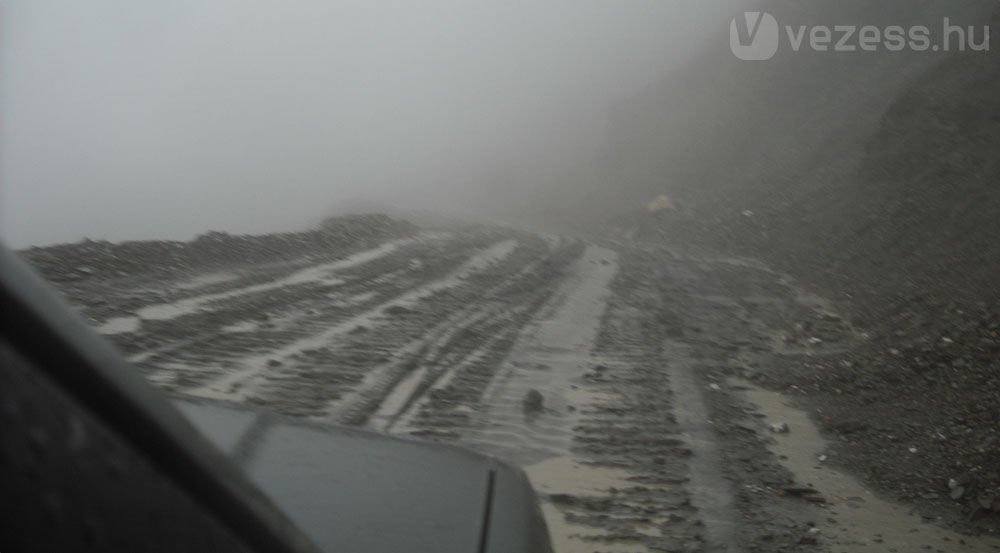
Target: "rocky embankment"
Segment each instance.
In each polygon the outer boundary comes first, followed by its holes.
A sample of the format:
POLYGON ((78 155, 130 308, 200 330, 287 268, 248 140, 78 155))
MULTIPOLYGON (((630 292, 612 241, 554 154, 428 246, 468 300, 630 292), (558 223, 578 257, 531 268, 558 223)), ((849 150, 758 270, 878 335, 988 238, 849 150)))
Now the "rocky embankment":
POLYGON ((85 239, 81 242, 26 249, 18 252, 51 282, 66 283, 85 280, 135 276, 152 273, 160 277, 167 277, 219 267, 286 261, 368 242, 375 242, 411 233, 416 229, 412 224, 395 220, 385 215, 373 214, 328 218, 316 229, 301 232, 252 235, 233 235, 222 232, 210 232, 200 235, 191 241, 128 241, 117 243, 85 239))

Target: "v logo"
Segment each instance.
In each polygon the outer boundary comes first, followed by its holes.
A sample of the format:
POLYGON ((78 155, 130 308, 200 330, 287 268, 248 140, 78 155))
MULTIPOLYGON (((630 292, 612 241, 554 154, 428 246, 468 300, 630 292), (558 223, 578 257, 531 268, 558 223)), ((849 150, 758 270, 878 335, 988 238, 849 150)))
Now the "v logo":
POLYGON ((739 43, 743 46, 749 46, 755 41, 761 26, 763 19, 761 12, 744 12, 744 19, 741 25, 738 18, 736 18, 736 26, 739 43))
POLYGON ((774 56, 778 49, 779 35, 778 23, 774 17, 766 12, 746 12, 741 16, 734 17, 730 26, 730 39, 731 49, 736 57, 742 60, 767 60, 774 56))

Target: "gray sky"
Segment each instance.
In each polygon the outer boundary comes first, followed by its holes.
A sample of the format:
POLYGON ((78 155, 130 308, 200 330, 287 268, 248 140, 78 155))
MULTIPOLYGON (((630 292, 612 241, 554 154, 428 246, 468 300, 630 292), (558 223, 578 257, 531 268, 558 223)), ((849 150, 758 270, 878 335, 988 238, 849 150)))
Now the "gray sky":
POLYGON ((744 2, 681 0, 416 1, 108 0, 4 0, 0 17, 0 222, 5 242, 17 247, 89 238, 106 239, 187 238, 209 229, 248 233, 308 228, 326 213, 373 201, 399 207, 498 213, 515 198, 564 175, 602 146, 608 110, 680 63, 708 41, 729 40, 719 32, 744 2))

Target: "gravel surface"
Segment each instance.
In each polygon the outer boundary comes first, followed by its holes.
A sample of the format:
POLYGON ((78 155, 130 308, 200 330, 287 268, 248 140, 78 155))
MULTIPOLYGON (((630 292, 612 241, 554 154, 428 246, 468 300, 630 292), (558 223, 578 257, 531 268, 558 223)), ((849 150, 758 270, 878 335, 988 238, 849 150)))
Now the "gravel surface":
POLYGON ((906 310, 878 325, 860 326, 788 276, 752 259, 631 239, 589 241, 481 226, 421 229, 380 216, 327 221, 327 229, 295 236, 215 237, 209 250, 233 243, 252 252, 203 254, 207 237, 169 247, 185 254, 150 262, 166 243, 77 244, 30 250, 24 255, 60 286, 71 302, 155 384, 170 393, 259 406, 293 416, 461 444, 509 459, 525 467, 540 493, 558 551, 865 551, 966 542, 971 551, 997 551, 997 412, 994 395, 998 320, 987 310, 948 313, 967 322, 958 328, 933 317, 913 319, 906 310), (860 476, 859 495, 876 494, 890 504, 837 494, 843 480, 860 476), (754 402, 753 386, 780 391, 790 404, 754 402), (809 447, 823 452, 822 471, 794 462, 809 447), (856 522, 876 513, 890 513, 882 531, 856 522), (141 270, 130 261, 115 261, 137 248, 146 262, 141 270), (911 506, 926 518, 914 521, 904 511, 911 506))

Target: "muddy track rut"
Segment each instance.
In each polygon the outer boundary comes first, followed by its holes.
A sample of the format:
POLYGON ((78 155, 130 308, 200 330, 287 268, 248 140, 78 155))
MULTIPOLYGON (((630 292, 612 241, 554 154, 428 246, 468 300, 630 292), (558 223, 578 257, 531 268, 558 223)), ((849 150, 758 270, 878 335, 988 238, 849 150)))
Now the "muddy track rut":
POLYGON ((523 465, 538 490, 558 552, 865 550, 833 537, 835 497, 819 503, 788 495, 784 490, 811 485, 770 450, 766 426, 736 379, 760 369, 769 355, 813 355, 850 346, 857 333, 831 313, 827 304, 798 290, 792 281, 753 261, 701 254, 683 254, 655 244, 599 244, 522 232, 478 227, 469 231, 424 232, 327 256, 319 254, 292 262, 234 267, 167 283, 89 283, 87 288, 105 300, 91 314, 99 331, 114 341, 155 384, 173 393, 262 406, 288 415, 461 444, 523 465), (787 322, 813 312, 826 322, 823 345, 796 341, 787 322))

